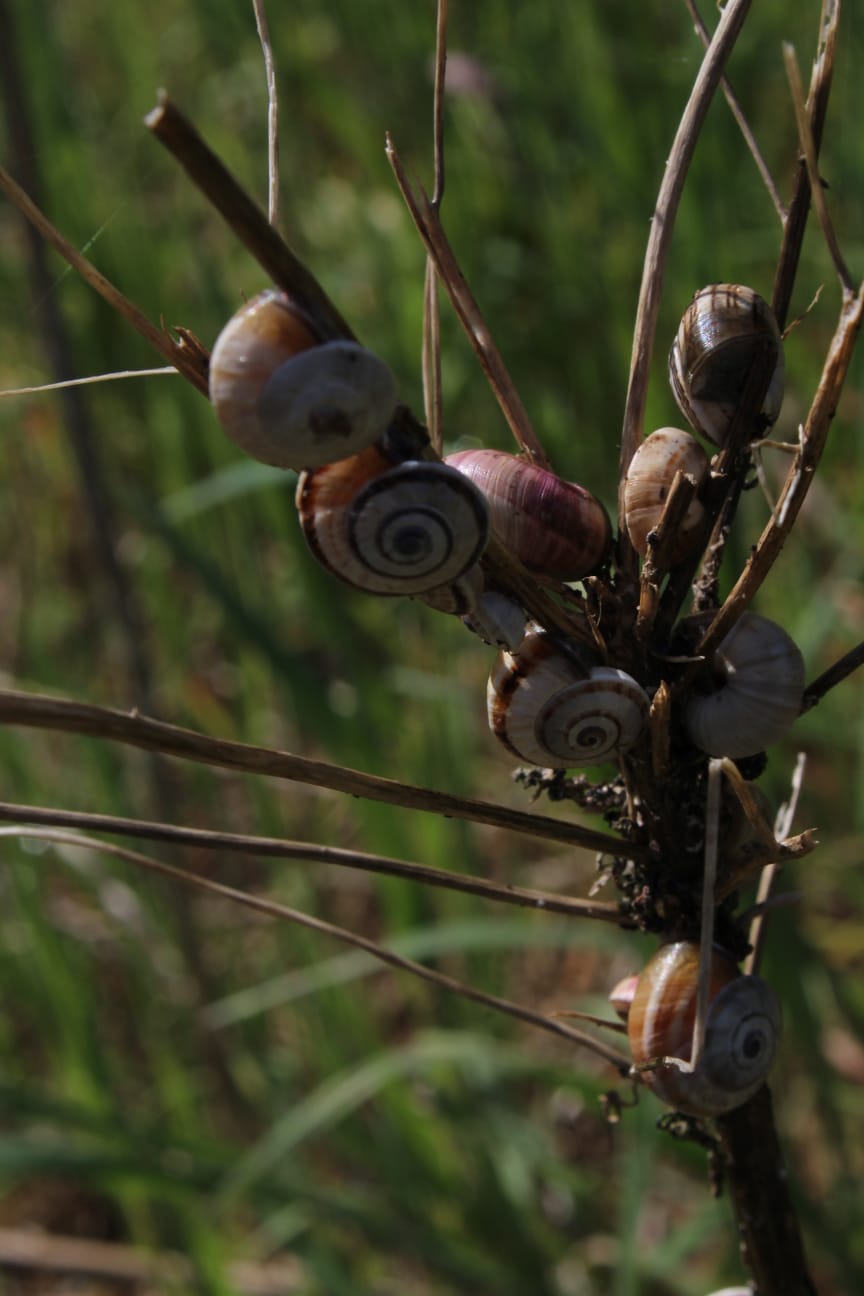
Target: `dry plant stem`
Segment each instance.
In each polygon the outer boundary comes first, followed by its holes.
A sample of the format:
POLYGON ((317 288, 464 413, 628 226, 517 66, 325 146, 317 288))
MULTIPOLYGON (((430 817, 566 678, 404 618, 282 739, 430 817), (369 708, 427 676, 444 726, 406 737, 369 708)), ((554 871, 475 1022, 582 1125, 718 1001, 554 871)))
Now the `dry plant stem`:
POLYGON ((207 395, 207 377, 182 344, 174 341, 168 333, 156 328, 146 316, 130 301, 86 258, 59 232, 6 170, 0 166, 0 186, 12 203, 39 233, 116 312, 128 321, 131 325, 146 341, 203 394, 207 395))
POLYGON ((730 789, 738 801, 749 823, 755 848, 750 858, 733 869, 725 870, 716 887, 716 898, 719 903, 751 878, 755 872, 771 864, 797 861, 813 851, 818 844, 812 829, 793 836, 788 835, 788 828, 780 832, 780 840, 765 818, 761 808, 753 793, 753 785, 744 779, 734 762, 727 758, 722 758, 719 763, 730 789))
MULTIPOLYGON (((422 369, 425 415, 432 445, 439 455, 443 450, 442 385, 438 280, 433 260, 427 252, 424 291, 422 369)), ((431 204, 438 213, 443 199, 445 183, 445 163, 443 117, 447 45, 448 0, 438 0, 436 26, 436 45, 433 105, 433 150, 434 184, 431 204)))
POLYGON ((354 333, 315 278, 299 260, 268 221, 264 213, 246 193, 188 120, 162 92, 156 107, 145 117, 145 124, 164 147, 176 158, 192 181, 231 228, 238 238, 276 284, 296 296, 327 337, 353 339, 354 333))
MULTIPOLYGON (((70 844, 104 852, 198 890, 224 898, 271 917, 284 920, 334 938, 345 944, 361 949, 378 960, 401 971, 406 971, 439 987, 566 1039, 592 1051, 614 1066, 623 1077, 629 1072, 630 1062, 624 1055, 582 1032, 566 1026, 555 1019, 533 1011, 503 998, 485 992, 398 954, 375 942, 338 926, 270 900, 247 893, 121 847, 76 833, 54 834, 54 838, 70 844)), ((22 837, 28 836, 28 830, 24 827, 17 832, 22 837)), ((33 835, 46 837, 43 831, 34 830, 33 835)))
POLYGON ((664 576, 669 569, 669 553, 676 541, 678 529, 696 493, 696 483, 678 470, 668 494, 653 540, 649 541, 649 548, 641 571, 639 606, 635 630, 637 637, 644 642, 649 636, 659 605, 660 589, 664 576))
POLYGON ((645 257, 637 311, 622 434, 618 496, 619 541, 618 564, 623 577, 635 583, 639 559, 626 534, 623 488, 628 467, 642 436, 650 366, 666 263, 678 205, 699 132, 729 56, 749 11, 751 0, 728 0, 702 63, 675 137, 657 198, 645 257))
MULTIPOLYGON (((593 918, 624 926, 633 926, 621 915, 617 904, 569 898, 422 865, 362 852, 283 839, 233 834, 121 817, 0 802, 0 823, 33 824, 124 836, 185 846, 212 852, 225 852, 328 865, 391 876, 510 904, 583 918, 593 918)), ((0 829, 0 836, 10 831, 0 829)))
MULTIPOLYGON (((762 179, 781 221, 785 222, 787 214, 772 176, 745 116, 728 80, 724 76, 720 83, 724 96, 752 156, 762 179)), ((684 0, 693 21, 695 29, 706 49, 710 42, 710 34, 703 21, 694 0, 684 0)))
MULTIPOLYGON (((758 974, 764 949, 769 911, 769 902, 780 868, 779 863, 775 861, 763 867, 755 902, 755 912, 747 935, 752 949, 745 963, 745 971, 749 974, 758 974)), ((788 802, 781 809, 775 829, 776 835, 782 839, 789 835, 803 784, 804 773, 806 765, 806 756, 803 752, 798 754, 788 802)))
MULTIPOLYGON (((772 293, 772 308, 782 333, 785 328, 809 211, 811 189, 806 162, 800 158, 792 200, 789 205, 772 293)), ((807 101, 810 133, 817 155, 823 133, 833 73, 840 12, 840 0, 823 0, 820 18, 819 37, 807 101)))
POLYGON ((722 761, 711 758, 708 767, 708 776, 705 821, 706 825, 700 939, 701 952, 690 1064, 694 1070, 700 1059, 704 1044, 710 988, 715 911, 715 894, 719 849, 719 824, 723 771, 722 761))
POLYGON ((845 291, 838 325, 828 351, 820 380, 776 509, 766 525, 743 570, 699 646, 699 653, 706 653, 719 642, 747 607, 771 570, 793 527, 817 468, 840 397, 864 314, 864 284, 856 293, 845 291))
POLYGON ((253 0, 255 19, 264 61, 268 98, 267 135, 268 151, 268 220, 273 227, 279 226, 279 174, 278 151, 278 99, 275 68, 265 9, 263 0, 253 0))
POLYGON ((392 139, 387 135, 386 152, 402 195, 428 253, 432 259, 462 326, 477 355, 487 379, 518 445, 531 460, 541 466, 548 468, 548 461, 477 303, 460 269, 435 208, 421 187, 412 187, 392 139))
POLYGON ((0 390, 0 399, 4 398, 38 394, 75 387, 102 383, 115 380, 168 375, 177 376, 178 372, 173 366, 153 369, 118 371, 109 373, 22 388, 0 390))
POLYGON ((438 792, 276 750, 209 736, 140 715, 49 696, 0 690, 0 723, 83 734, 209 765, 298 782, 390 804, 496 826, 547 839, 561 841, 628 858, 641 856, 643 849, 614 836, 575 825, 489 803, 438 792))
POLYGON ((800 1231, 794 1207, 789 1197, 789 1179, 776 1133, 770 1091, 764 1084, 751 1099, 738 1109, 717 1118, 725 1172, 737 1219, 742 1257, 752 1276, 759 1296, 817 1296, 816 1289, 809 1275, 800 1231))
POLYGON ((804 689, 802 703, 802 712, 806 712, 816 705, 829 691, 843 681, 864 663, 864 641, 848 652, 804 689))
POLYGON ((840 250, 828 210, 823 186, 818 173, 817 152, 806 110, 800 76, 793 45, 784 42, 783 53, 795 114, 801 149, 806 165, 812 200, 828 250, 843 288, 854 292, 854 281, 840 250))

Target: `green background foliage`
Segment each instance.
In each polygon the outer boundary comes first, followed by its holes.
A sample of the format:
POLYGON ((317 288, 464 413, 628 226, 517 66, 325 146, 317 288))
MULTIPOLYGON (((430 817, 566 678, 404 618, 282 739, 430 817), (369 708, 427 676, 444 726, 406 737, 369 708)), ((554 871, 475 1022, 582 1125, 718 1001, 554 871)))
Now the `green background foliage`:
MULTIPOLYGON (((202 1291, 233 1291, 229 1262, 293 1254, 303 1269, 295 1290, 326 1296, 458 1292, 698 1296, 739 1276, 730 1206, 709 1200, 703 1154, 654 1132, 659 1105, 647 1095, 611 1129, 596 1104, 611 1076, 592 1058, 337 949, 329 941, 148 878, 95 853, 4 840, 0 873, 0 1227, 39 1226, 184 1252, 202 1291)), ((119 620, 58 398, 38 396, 0 402, 3 507, 0 513, 0 665, 5 683, 125 707, 141 701, 133 663, 149 677, 145 709, 166 720, 447 790, 527 805, 485 727, 483 694, 492 653, 451 620, 414 603, 357 595, 314 566, 298 532, 290 479, 239 456, 197 394, 172 376, 90 387, 83 398, 103 505, 135 629, 119 620)), ((445 226, 543 441, 561 475, 584 482, 614 510, 618 445, 641 260, 664 160, 701 55, 683 4, 509 4, 452 0, 445 226)), ((263 275, 141 124, 164 85, 255 196, 266 194, 265 87, 251 5, 214 0, 148 4, 18 0, 15 42, 47 213, 145 313, 211 340, 263 275)), ((409 168, 431 186, 431 70, 435 6, 384 0, 293 0, 269 13, 280 81, 283 230, 365 342, 387 358, 419 413, 423 255, 382 151, 388 128, 409 168)), ((773 752, 763 785, 775 804, 785 795, 797 745, 810 759, 798 825, 818 825, 822 848, 783 883, 799 899, 774 916, 767 971, 782 996, 787 1029, 774 1092, 821 1292, 855 1291, 864 1277, 861 1213, 862 1019, 862 687, 853 677, 773 752)), ((347 845, 583 895, 592 882, 594 859, 543 843, 297 787, 158 761, 89 740, 12 729, 0 735, 5 798, 347 845)), ((336 870, 197 854, 175 862, 343 923, 452 973, 540 1009, 600 1008, 612 983, 646 959, 646 939, 336 870)), ((811 501, 757 608, 781 621, 802 645, 811 679, 861 637, 862 363, 856 363, 811 501)), ((712 106, 682 204, 662 307, 648 427, 679 421, 664 377, 665 353, 685 304, 704 282, 743 281, 769 296, 780 225, 724 103, 712 106)), ((792 39, 805 75, 815 46, 818 5, 755 5, 729 72, 783 194, 789 193, 796 145, 779 43, 792 39)), ((846 257, 859 274, 864 263, 864 154, 859 126, 864 15, 848 5, 821 167, 846 257)), ((0 388, 51 380, 20 221, 0 206, 0 388)), ((822 242, 810 229, 791 315, 821 298, 787 343, 788 390, 778 433, 793 439, 819 375, 840 297, 822 242)), ((145 345, 51 254, 52 285, 80 375, 153 365, 145 345)), ((508 432, 448 306, 441 321, 447 444, 508 446, 508 432)), ((769 508, 754 490, 741 513, 724 580, 740 566, 769 508)))

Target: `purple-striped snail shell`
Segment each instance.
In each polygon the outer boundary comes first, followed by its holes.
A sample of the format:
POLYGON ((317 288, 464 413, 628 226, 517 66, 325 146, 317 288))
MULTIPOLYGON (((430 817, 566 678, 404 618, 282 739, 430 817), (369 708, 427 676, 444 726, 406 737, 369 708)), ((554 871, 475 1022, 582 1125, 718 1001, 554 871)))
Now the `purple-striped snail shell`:
MULTIPOLYGON (((708 472, 709 464, 707 453, 689 432, 672 427, 665 427, 655 431, 642 442, 632 459, 625 478, 624 495, 624 508, 627 531, 634 549, 644 557, 649 551, 648 535, 657 527, 676 475, 679 470, 699 486, 708 472)), ((671 553, 672 565, 679 563, 691 550, 705 515, 704 505, 694 497, 679 525, 671 553)))
POLYGON ((382 437, 397 405, 396 381, 386 363, 354 341, 321 342, 312 322, 286 292, 269 288, 241 308, 226 325, 213 346, 209 374, 210 398, 223 429, 249 455, 270 465, 297 470, 313 468, 353 455, 382 437))
MULTIPOLYGON (((772 1064, 781 1033, 781 1013, 775 994, 762 978, 740 974, 732 958, 716 948, 712 951, 710 990, 702 1054, 692 1070, 665 1063, 638 1072, 641 1080, 670 1107, 698 1116, 715 1116, 741 1105, 762 1085, 772 1064)), ((661 946, 639 977, 626 1020, 632 1057, 637 1068, 667 1057, 690 1062, 701 951, 696 942, 681 941, 661 946)))
POLYGON ((302 474, 298 482, 296 501, 303 531, 312 552, 325 567, 352 586, 377 594, 420 595, 457 581, 476 564, 485 546, 488 533, 487 507, 482 496, 463 475, 441 463, 408 461, 394 467, 374 445, 354 457, 302 474))
POLYGON ((698 291, 683 315, 669 358, 669 375, 673 393, 680 409, 694 429, 716 444, 723 445, 752 364, 760 349, 765 347, 775 366, 753 437, 761 435, 778 417, 783 397, 784 367, 782 338, 774 315, 767 303, 750 288, 735 284, 714 284, 698 291))
POLYGON ((634 744, 645 725, 650 701, 642 687, 625 672, 613 668, 584 666, 556 647, 545 634, 531 628, 515 651, 502 651, 494 665, 487 687, 488 720, 493 734, 517 757, 539 767, 558 768, 601 763, 615 759, 634 744))
POLYGON ((606 559, 611 549, 612 535, 610 520, 602 503, 583 487, 563 480, 551 472, 516 456, 497 450, 480 449, 461 451, 447 456, 445 461, 466 475, 486 498, 490 512, 490 524, 495 535, 530 571, 563 581, 575 581, 596 570, 606 559))
POLYGON ((710 656, 709 664, 714 686, 713 692, 691 692, 685 707, 684 724, 694 745, 711 756, 738 758, 756 754, 779 740, 800 714, 805 678, 804 662, 800 651, 788 633, 773 621, 745 611, 710 656))

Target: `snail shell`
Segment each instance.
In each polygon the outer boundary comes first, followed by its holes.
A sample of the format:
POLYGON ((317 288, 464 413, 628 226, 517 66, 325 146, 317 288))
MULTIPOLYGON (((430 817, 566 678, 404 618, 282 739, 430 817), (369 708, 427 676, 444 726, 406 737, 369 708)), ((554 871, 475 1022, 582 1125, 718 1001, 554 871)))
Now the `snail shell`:
POLYGON ((461 451, 446 457, 445 461, 466 475, 488 500, 491 527, 501 542, 532 571, 563 581, 579 580, 601 565, 610 552, 612 540, 611 523, 604 507, 590 492, 577 484, 564 481, 551 472, 505 452, 482 449, 461 451))
POLYGON ((385 362, 353 341, 320 342, 310 321, 285 292, 267 289, 238 311, 218 336, 210 360, 210 396, 217 416, 227 434, 249 455, 271 465, 294 469, 313 468, 354 454, 383 436, 397 404, 396 381, 385 362))
MULTIPOLYGON (((708 455, 690 433, 677 428, 665 427, 654 432, 641 443, 628 468, 624 489, 624 507, 627 530, 633 547, 643 556, 648 552, 648 535, 658 525, 671 487, 679 470, 700 484, 709 470, 708 455)), ((705 515, 704 505, 697 499, 693 499, 679 527, 672 552, 672 564, 680 562, 690 550, 705 515)))
POLYGON ((481 495, 459 472, 440 463, 406 461, 395 468, 374 445, 356 456, 303 474, 298 483, 296 502, 307 543, 322 564, 346 582, 358 588, 378 594, 421 594, 456 581, 480 559, 488 534, 487 508, 481 495))
POLYGON ((697 292, 683 316, 669 357, 669 375, 673 393, 681 411, 696 430, 719 446, 724 443, 751 365, 760 347, 766 346, 778 357, 761 411, 762 426, 754 429, 754 437, 777 420, 782 402, 784 378, 782 339, 776 320, 768 304, 750 288, 733 284, 709 285, 697 292))
POLYGON ((454 582, 433 589, 418 596, 419 600, 435 610, 464 618, 475 610, 482 594, 484 580, 482 570, 476 563, 454 582))
POLYGON ((487 643, 500 647, 515 650, 522 641, 525 634, 526 617, 523 608, 510 597, 498 591, 483 591, 475 609, 462 618, 467 627, 487 643))
MULTIPOLYGON (((664 1101, 679 1110, 701 1116, 721 1114, 742 1104, 760 1087, 770 1069, 781 1032, 781 1013, 774 993, 762 978, 740 975, 733 961, 723 951, 712 950, 711 982, 703 1052, 693 1072, 667 1064, 639 1073, 647 1085, 664 1101)), ((690 1060, 700 959, 700 945, 683 941, 662 946, 641 973, 626 1021, 633 1060, 638 1065, 666 1057, 690 1060)))
POLYGON ((693 743, 708 755, 738 758, 756 754, 779 740, 800 714, 805 678, 804 660, 796 644, 778 624, 756 614, 744 612, 714 652, 711 661, 716 683, 716 690, 706 694, 692 693, 686 705, 683 721, 693 743))
POLYGON ((559 768, 604 762, 629 749, 639 736, 647 719, 649 700, 641 686, 623 671, 602 666, 582 671, 576 661, 555 648, 544 634, 531 629, 515 652, 502 652, 493 668, 487 687, 487 710, 491 731, 515 756, 541 767, 559 768))

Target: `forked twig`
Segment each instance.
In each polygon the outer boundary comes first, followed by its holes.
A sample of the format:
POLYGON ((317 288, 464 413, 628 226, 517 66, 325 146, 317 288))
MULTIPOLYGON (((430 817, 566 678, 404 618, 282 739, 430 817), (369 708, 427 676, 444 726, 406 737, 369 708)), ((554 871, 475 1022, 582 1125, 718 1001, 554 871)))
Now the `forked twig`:
POLYGON ((487 1007, 564 1038, 597 1054, 617 1069, 623 1077, 629 1072, 629 1059, 600 1041, 555 1019, 474 987, 392 951, 372 940, 326 921, 293 909, 278 902, 259 897, 154 859, 134 851, 81 834, 21 827, 14 830, 16 836, 45 838, 106 853, 200 891, 224 898, 271 917, 289 921, 364 951, 381 962, 487 1007))
POLYGON ((308 784, 394 805, 492 825, 547 839, 563 841, 623 857, 638 857, 645 849, 608 834, 478 800, 433 791, 344 767, 297 756, 290 753, 214 737, 140 715, 48 696, 0 690, 0 723, 79 733, 209 765, 308 784))
POLYGON ((399 187, 416 227, 431 258, 466 334, 479 359, 490 386, 518 445, 539 466, 548 467, 548 461, 478 305, 462 273, 434 206, 420 185, 412 185, 389 133, 386 144, 386 153, 399 187))
POLYGON ((522 907, 606 921, 625 926, 632 926, 615 904, 567 897, 507 884, 369 853, 282 839, 221 832, 115 816, 0 802, 0 822, 72 829, 92 833, 105 833, 192 847, 207 851, 240 853, 254 856, 338 866, 370 873, 396 877, 522 907))

